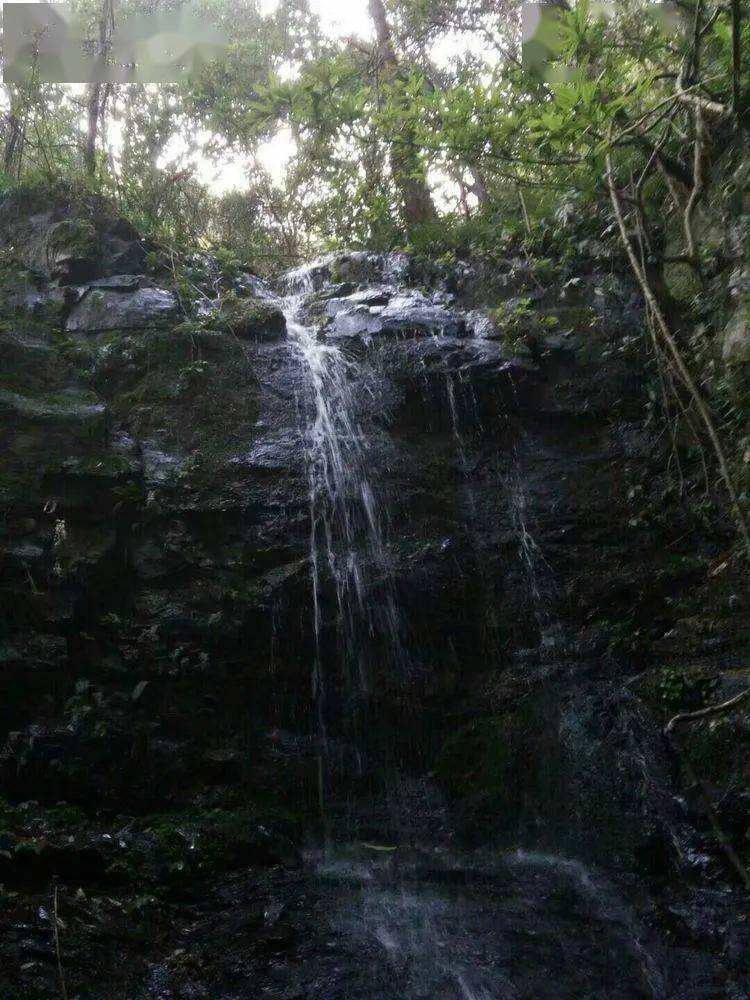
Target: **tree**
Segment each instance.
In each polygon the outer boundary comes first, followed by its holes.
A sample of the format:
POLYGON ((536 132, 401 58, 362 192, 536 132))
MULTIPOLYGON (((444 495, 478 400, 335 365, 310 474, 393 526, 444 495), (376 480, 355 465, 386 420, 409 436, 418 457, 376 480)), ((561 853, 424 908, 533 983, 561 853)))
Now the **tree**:
POLYGON ((376 88, 386 87, 391 103, 393 134, 388 136, 390 164, 394 182, 400 194, 404 225, 409 233, 415 227, 435 220, 438 216, 427 184, 426 175, 416 140, 415 131, 410 122, 407 79, 403 73, 395 52, 391 31, 382 0, 369 0, 369 8, 377 40, 377 54, 374 67, 376 88))
POLYGON ((88 86, 87 107, 87 128, 84 152, 84 161, 86 172, 92 176, 96 169, 96 148, 97 140, 106 111, 106 106, 111 87, 106 80, 106 70, 111 48, 111 43, 115 25, 114 12, 114 0, 102 0, 96 21, 96 56, 93 79, 88 86))

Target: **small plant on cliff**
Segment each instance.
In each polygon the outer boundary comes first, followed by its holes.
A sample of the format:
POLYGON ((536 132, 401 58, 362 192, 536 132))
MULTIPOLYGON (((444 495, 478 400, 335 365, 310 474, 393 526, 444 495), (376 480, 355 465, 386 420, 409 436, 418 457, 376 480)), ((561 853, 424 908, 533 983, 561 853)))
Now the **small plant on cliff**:
POLYGON ((715 698, 720 682, 718 676, 703 671, 687 672, 667 669, 662 672, 658 685, 659 697, 666 710, 671 712, 679 710, 690 710, 700 708, 709 703, 715 698))

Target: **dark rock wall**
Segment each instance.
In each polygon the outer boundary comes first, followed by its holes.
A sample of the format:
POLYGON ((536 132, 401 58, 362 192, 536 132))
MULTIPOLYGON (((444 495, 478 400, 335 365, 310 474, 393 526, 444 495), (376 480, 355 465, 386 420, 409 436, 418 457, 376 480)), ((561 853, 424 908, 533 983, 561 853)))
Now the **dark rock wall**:
MULTIPOLYGON (((287 288, 308 287, 308 320, 350 357, 357 423, 367 443, 368 476, 381 512, 391 580, 366 567, 367 602, 382 607, 386 585, 395 588, 406 658, 398 661, 376 634, 369 650, 370 690, 354 694, 342 671, 338 606, 331 583, 323 581, 320 656, 328 682, 329 806, 343 836, 376 835, 396 824, 407 837, 554 848, 652 878, 691 869, 690 852, 703 851, 717 872, 725 865, 698 803, 677 799, 680 764, 660 735, 672 686, 704 676, 712 697, 737 691, 748 640, 745 591, 732 566, 718 568, 732 536, 691 513, 668 478, 665 435, 647 415, 647 375, 632 296, 595 271, 582 275, 573 304, 556 290, 531 294, 537 314, 558 318, 512 351, 485 307, 513 301, 529 282, 523 266, 509 262, 484 283, 471 268, 446 276, 405 259, 359 254, 330 258, 287 279, 287 288), (385 793, 406 800, 395 814, 382 815, 385 793), (386 770, 398 775, 398 795, 377 776, 386 770)), ((305 441, 312 413, 309 378, 270 290, 249 279, 233 293, 243 306, 241 337, 206 297, 186 309, 165 275, 143 275, 138 236, 112 220, 65 228, 54 211, 33 216, 29 244, 5 263, 5 282, 31 292, 5 298, 0 326, 0 498, 0 688, 0 793, 12 802, 71 803, 90 811, 136 815, 259 800, 292 810, 301 826, 318 831, 319 720, 310 687, 313 658, 309 491, 305 441)), ((707 776, 720 749, 736 777, 747 728, 741 718, 718 750, 703 731, 707 776)), ((729 797, 732 829, 745 829, 744 799, 729 797)), ((0 225, 15 233, 0 207, 0 225)))

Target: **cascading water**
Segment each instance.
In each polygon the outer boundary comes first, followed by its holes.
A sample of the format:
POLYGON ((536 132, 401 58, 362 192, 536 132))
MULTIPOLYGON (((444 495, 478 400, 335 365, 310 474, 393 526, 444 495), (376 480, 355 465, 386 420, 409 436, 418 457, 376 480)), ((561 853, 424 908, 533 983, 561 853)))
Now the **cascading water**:
POLYGON ((518 555, 529 591, 533 613, 538 628, 540 648, 546 656, 555 655, 562 638, 561 626, 551 613, 550 606, 555 590, 555 584, 553 571, 533 531, 528 508, 528 499, 521 458, 516 450, 514 454, 513 469, 509 478, 508 489, 512 522, 516 534, 518 555))
MULTIPOLYGON (((288 333, 304 372, 305 398, 299 401, 309 488, 309 555, 314 646, 313 691, 317 714, 320 804, 328 845, 314 866, 328 926, 346 957, 327 973, 326 985, 298 995, 354 1000, 553 1000, 584 995, 603 1000, 656 1000, 664 995, 659 968, 643 941, 644 934, 628 907, 604 881, 565 857, 499 851, 477 857, 449 852, 437 836, 420 843, 399 842, 391 797, 403 777, 384 750, 371 761, 369 706, 383 685, 406 688, 411 665, 407 657, 390 550, 387 509, 374 488, 373 425, 360 419, 362 361, 334 339, 325 339, 305 318, 305 273, 296 274, 293 294, 282 301, 288 333), (343 822, 335 777, 347 772, 360 774, 369 767, 383 771, 377 795, 386 801, 380 831, 364 842, 358 814, 363 802, 352 796, 343 822), (332 730, 344 739, 348 750, 342 754, 332 730)), ((492 645, 494 600, 485 571, 483 541, 473 534, 478 507, 460 409, 470 404, 460 376, 447 376, 445 387, 471 545, 488 605, 486 615, 492 645)), ((552 630, 540 577, 551 572, 530 529, 524 484, 518 473, 507 492, 520 556, 544 644, 552 630)), ((472 424, 484 432, 476 412, 472 424)))
POLYGON ((389 683, 388 674, 403 664, 404 649, 382 514, 367 472, 369 442, 358 420, 351 378, 353 363, 339 346, 319 340, 316 330, 301 319, 304 295, 299 293, 282 300, 288 332, 308 375, 309 399, 303 403, 304 434, 309 488, 310 542, 309 546, 315 651, 312 682, 317 714, 319 750, 319 803, 324 821, 328 815, 327 788, 331 780, 335 757, 329 744, 327 715, 329 708, 325 659, 322 648, 322 632, 325 622, 324 594, 329 583, 333 585, 337 660, 343 672, 344 695, 341 701, 348 726, 345 732, 354 757, 352 762, 359 773, 364 767, 358 730, 364 723, 367 703, 375 687, 389 683))

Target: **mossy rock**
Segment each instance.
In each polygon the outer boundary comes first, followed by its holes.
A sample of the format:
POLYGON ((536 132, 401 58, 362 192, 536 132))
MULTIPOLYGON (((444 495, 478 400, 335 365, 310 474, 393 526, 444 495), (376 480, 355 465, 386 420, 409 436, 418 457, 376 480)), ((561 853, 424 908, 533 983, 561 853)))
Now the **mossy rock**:
POLYGON ((0 253, 0 323, 12 324, 18 332, 42 335, 61 326, 63 314, 66 307, 68 290, 46 285, 44 277, 40 271, 25 267, 7 254, 0 253))
POLYGON ((721 347, 723 360, 730 365, 750 364, 750 302, 743 300, 735 310, 725 327, 721 336, 721 347))
POLYGON ((693 302, 702 292, 702 286, 694 268, 687 263, 678 262, 665 264, 663 271, 663 277, 665 285, 669 292, 676 301, 686 303, 693 302))
POLYGON ((2 388, 7 391, 14 391, 26 395, 42 395, 59 391, 70 385, 72 373, 66 358, 60 356, 51 338, 31 329, 29 324, 15 320, 0 320, 0 365, 2 388))
POLYGON ((226 331, 203 331, 188 322, 167 330, 154 330, 143 334, 109 333, 92 348, 92 383, 99 393, 110 402, 114 417, 138 437, 156 439, 161 446, 184 455, 199 451, 219 459, 247 446, 251 430, 258 417, 258 392, 257 381, 240 342, 226 331))
POLYGON ((227 295, 222 302, 219 318, 220 327, 229 331, 239 338, 258 341, 274 341, 282 339, 286 333, 286 322, 282 311, 272 303, 253 298, 242 298, 232 295, 227 295))
POLYGON ((585 305, 558 305, 539 311, 540 324, 548 331, 567 330, 584 333, 588 332, 595 324, 597 319, 595 310, 591 306, 585 305))
POLYGON ((85 219, 67 219, 52 225, 47 233, 45 244, 47 264, 51 277, 63 284, 71 284, 89 279, 95 276, 99 268, 100 238, 93 223, 85 219))

